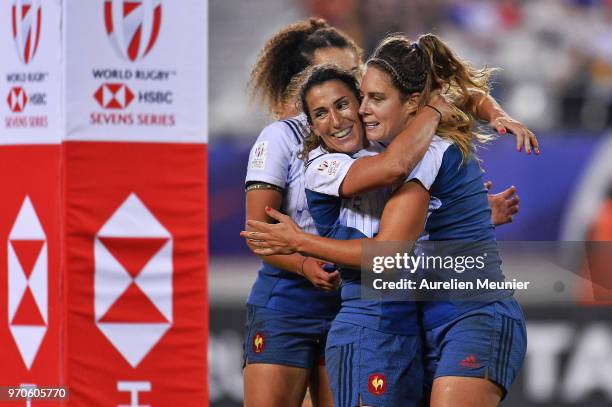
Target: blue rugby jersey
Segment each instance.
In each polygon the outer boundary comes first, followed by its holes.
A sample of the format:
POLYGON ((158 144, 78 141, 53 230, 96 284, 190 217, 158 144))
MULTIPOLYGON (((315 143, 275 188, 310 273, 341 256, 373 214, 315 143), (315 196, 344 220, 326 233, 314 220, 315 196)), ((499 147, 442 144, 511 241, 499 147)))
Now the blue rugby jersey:
MULTIPOLYGON (((465 247, 478 248, 479 244, 475 245, 471 242, 482 242, 482 246, 487 253, 486 266, 479 277, 495 281, 503 281, 504 277, 501 268, 501 261, 496 247, 495 228, 491 221, 491 210, 488 203, 487 192, 484 187, 483 172, 476 158, 472 157, 462 164, 462 155, 457 146, 450 141, 434 136, 428 152, 406 181, 418 180, 430 193, 429 212, 423 233, 419 240, 435 242, 447 242, 451 241, 466 242, 465 247)), ((510 296, 512 292, 508 290, 490 290, 484 296, 482 292, 475 293, 479 302, 461 301, 427 301, 422 303, 423 323, 426 328, 434 327, 450 321, 458 316, 481 306, 483 301, 492 301, 510 296)), ((458 255, 462 253, 452 253, 453 247, 449 247, 450 253, 435 253, 445 255, 458 255)), ((422 275, 426 276, 426 271, 422 271, 422 275)), ((460 243, 455 248, 461 248, 460 243)))
MULTIPOLYGON (((337 153, 327 153, 320 147, 310 152, 306 172, 306 193, 309 209, 320 235, 341 240, 356 239, 375 236, 379 230, 382 212, 391 192, 389 187, 363 193, 344 199, 339 196, 339 189, 352 164, 360 157, 378 154, 384 147, 378 143, 373 143, 368 147, 352 155, 337 153)), ((361 283, 360 270, 340 268, 343 281, 341 289, 342 305, 336 320, 366 327, 393 334, 411 335, 419 334, 416 303, 407 301, 400 302, 372 300, 362 300, 361 295, 361 283)))
MULTIPOLYGON (((260 181, 272 184, 283 189, 283 201, 280 210, 291 217, 301 228, 310 233, 317 233, 307 206, 304 187, 304 162, 297 156, 303 148, 303 141, 307 127, 305 115, 301 115, 290 119, 275 122, 263 129, 250 152, 245 183, 260 181)), ((279 269, 263 261, 262 265, 246 303, 307 316, 333 318, 339 309, 339 294, 325 292, 316 288, 305 278, 297 274, 279 269)))

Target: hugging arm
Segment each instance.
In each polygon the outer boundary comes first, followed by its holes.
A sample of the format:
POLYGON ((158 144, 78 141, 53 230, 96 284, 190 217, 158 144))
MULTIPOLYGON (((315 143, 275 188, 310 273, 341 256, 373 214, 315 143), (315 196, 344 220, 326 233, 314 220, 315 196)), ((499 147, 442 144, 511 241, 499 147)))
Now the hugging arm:
POLYGON ((360 268, 362 252, 362 245, 366 240, 383 241, 415 241, 423 230, 429 203, 429 195, 426 189, 418 182, 408 182, 395 192, 386 205, 382 216, 380 232, 374 239, 337 240, 305 233, 295 224, 291 218, 271 208, 267 209, 268 214, 280 223, 274 224, 269 224, 262 222, 249 220, 247 224, 252 231, 242 231, 241 235, 251 241, 256 253, 266 256, 280 254, 301 253, 314 256, 338 264, 353 268, 360 268))
MULTIPOLYGON (((251 251, 273 266, 284 270, 304 276, 316 287, 326 291, 334 290, 337 286, 338 272, 329 273, 323 269, 321 264, 314 259, 296 253, 286 256, 282 255, 264 256, 257 252, 257 247, 253 245, 251 241, 247 239, 247 245, 251 251)), ((266 213, 265 208, 268 207, 279 209, 282 202, 282 192, 277 188, 261 188, 247 191, 246 196, 246 218, 266 223, 275 221, 266 213)), ((251 230, 247 221, 246 229, 251 230)))
POLYGON ((531 154, 532 149, 536 154, 540 154, 539 145, 536 136, 525 125, 509 116, 501 107, 492 96, 479 89, 471 89, 469 102, 465 107, 467 111, 471 112, 477 119, 485 121, 489 123, 490 127, 496 130, 501 135, 508 133, 514 134, 516 141, 516 147, 519 152, 524 148, 526 154, 531 154))
MULTIPOLYGON (((383 187, 396 185, 404 181, 426 152, 439 123, 440 119, 447 120, 452 116, 452 107, 442 96, 435 94, 428 103, 442 114, 431 108, 420 109, 410 123, 389 145, 382 153, 376 156, 359 158, 352 166, 339 189, 342 197, 349 197, 365 191, 383 187)), ((474 115, 477 119, 487 121, 499 134, 512 133, 516 138, 516 146, 519 153, 524 146, 526 154, 530 154, 532 150, 538 155, 540 151, 537 139, 533 133, 521 123, 515 120, 508 115, 491 95, 479 90, 470 90, 470 98, 465 109, 474 115)))

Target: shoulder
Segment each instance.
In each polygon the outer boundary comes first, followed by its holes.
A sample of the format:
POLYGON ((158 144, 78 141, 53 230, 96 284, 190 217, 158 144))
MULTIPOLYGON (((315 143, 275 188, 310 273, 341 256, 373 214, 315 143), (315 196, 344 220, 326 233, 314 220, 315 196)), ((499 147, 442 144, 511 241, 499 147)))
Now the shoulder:
POLYGON ((406 180, 406 182, 416 180, 422 184, 428 191, 437 177, 445 157, 446 153, 453 144, 453 143, 436 135, 435 134, 423 158, 416 166, 406 180))
POLYGON ((332 195, 338 196, 338 189, 352 164, 355 160, 346 154, 336 153, 326 153, 319 148, 312 151, 309 156, 309 160, 306 166, 305 179, 307 189, 332 195))

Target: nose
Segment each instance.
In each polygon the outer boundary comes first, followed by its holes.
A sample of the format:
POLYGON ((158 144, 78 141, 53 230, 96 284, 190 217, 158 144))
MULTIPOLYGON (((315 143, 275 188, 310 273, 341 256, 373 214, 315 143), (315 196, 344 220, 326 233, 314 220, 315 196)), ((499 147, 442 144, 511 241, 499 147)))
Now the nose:
POLYGON ((331 110, 330 113, 331 123, 334 128, 340 128, 341 126, 341 118, 340 113, 334 110, 331 110))
POLYGON ((363 116, 369 113, 368 108, 368 98, 364 96, 362 101, 360 105, 359 112, 360 115, 363 116))

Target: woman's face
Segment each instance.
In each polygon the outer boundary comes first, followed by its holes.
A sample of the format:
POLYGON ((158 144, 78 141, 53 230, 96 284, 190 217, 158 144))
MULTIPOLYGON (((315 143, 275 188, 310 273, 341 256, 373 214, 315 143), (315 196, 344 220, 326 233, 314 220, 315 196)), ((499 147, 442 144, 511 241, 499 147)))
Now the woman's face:
POLYGON ((391 79, 385 72, 373 66, 368 66, 365 72, 361 83, 362 101, 359 112, 362 117, 367 139, 371 141, 377 141, 390 142, 406 126, 410 118, 410 113, 414 111, 409 101, 403 101, 399 90, 392 84, 391 79))
POLYGON ((305 97, 312 128, 316 135, 322 138, 323 142, 330 151, 346 153, 355 153, 363 147, 364 140, 362 124, 358 113, 359 105, 355 96, 346 84, 339 80, 330 80, 312 87, 307 93, 305 97))

